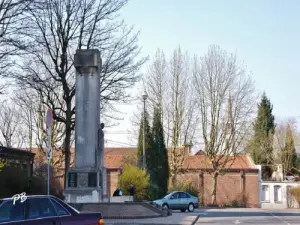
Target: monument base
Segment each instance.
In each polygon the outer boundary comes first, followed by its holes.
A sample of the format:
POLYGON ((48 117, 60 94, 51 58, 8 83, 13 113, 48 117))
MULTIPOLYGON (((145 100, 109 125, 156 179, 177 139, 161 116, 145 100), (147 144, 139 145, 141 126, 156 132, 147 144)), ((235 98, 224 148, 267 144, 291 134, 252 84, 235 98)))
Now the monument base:
POLYGON ((102 190, 100 189, 93 189, 95 188, 89 189, 69 189, 71 188, 67 189, 64 192, 65 199, 67 203, 99 203, 103 202, 102 194, 102 190))
POLYGON ((64 192, 65 199, 67 203, 95 203, 108 202, 108 198, 106 188, 106 169, 104 168, 100 169, 90 168, 83 169, 73 168, 68 171, 67 177, 67 187, 64 192))

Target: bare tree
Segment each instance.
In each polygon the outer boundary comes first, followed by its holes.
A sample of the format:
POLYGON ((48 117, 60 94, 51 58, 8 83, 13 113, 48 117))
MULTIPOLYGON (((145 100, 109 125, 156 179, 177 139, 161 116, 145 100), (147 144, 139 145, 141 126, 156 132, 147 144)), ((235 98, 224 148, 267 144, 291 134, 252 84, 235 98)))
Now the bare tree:
POLYGON ((290 168, 290 164, 292 160, 294 151, 289 151, 292 149, 286 149, 286 148, 291 146, 286 146, 287 144, 287 133, 292 136, 294 142, 295 139, 296 141, 297 135, 297 122, 295 118, 291 117, 292 118, 289 118, 277 121, 275 130, 274 139, 274 162, 277 164, 282 164, 283 166, 283 170, 284 174, 286 174, 290 168))
POLYGON ((175 49, 169 63, 169 74, 167 82, 168 82, 167 95, 165 99, 166 110, 165 115, 165 119, 167 126, 166 128, 168 133, 167 144, 169 147, 169 157, 170 177, 173 185, 176 183, 176 177, 186 157, 186 153, 184 149, 188 145, 194 140, 197 123, 196 115, 195 100, 191 91, 192 81, 191 63, 190 58, 188 53, 183 53, 180 48, 175 49))
MULTIPOLYGON (((18 48, 15 47, 15 43, 19 41, 16 36, 20 28, 20 24, 25 27, 25 24, 22 24, 23 19, 23 14, 26 8, 30 4, 31 0, 0 0, 0 74, 2 75, 7 74, 9 69, 13 64, 13 59, 10 57, 18 54, 18 48)), ((4 81, 0 85, 0 94, 4 94, 7 85, 4 81)))
POLYGON ((211 168, 211 174, 213 179, 212 198, 212 203, 216 204, 216 194, 217 180, 218 176, 223 174, 227 168, 231 166, 239 149, 241 143, 251 125, 251 116, 255 107, 254 91, 254 84, 251 78, 247 74, 245 70, 239 64, 235 55, 229 54, 217 46, 211 46, 205 56, 201 58, 195 57, 194 68, 194 84, 198 107, 200 111, 202 135, 205 145, 205 153, 208 160, 207 166, 211 168))
MULTIPOLYGON (((166 111, 162 109, 166 108, 165 107, 164 105, 165 101, 165 97, 167 92, 167 85, 168 67, 166 59, 164 53, 159 48, 156 53, 155 57, 153 60, 150 64, 147 72, 147 76, 145 80, 145 88, 148 95, 148 107, 150 112, 154 112, 153 111, 155 107, 159 107, 162 112, 166 111)), ((162 113, 162 117, 164 116, 162 113)))
MULTIPOLYGON (((23 132, 27 134, 26 139, 27 137, 26 148, 29 142, 29 151, 33 150, 32 149, 33 145, 38 147, 39 154, 41 162, 37 161, 38 167, 45 163, 46 155, 46 143, 48 138, 46 128, 45 122, 47 107, 47 105, 43 104, 41 98, 38 93, 33 91, 34 90, 29 91, 28 89, 22 89, 15 91, 15 95, 13 98, 15 104, 19 106, 20 110, 20 114, 22 119, 20 121, 23 127, 23 132)), ((65 128, 64 124, 54 121, 52 125, 51 145, 53 152, 52 166, 56 171, 56 177, 62 177, 64 168, 64 154, 63 147, 65 135, 65 128)), ((71 136, 71 143, 75 142, 74 141, 74 135, 71 136)), ((74 162, 73 158, 70 163, 71 167, 74 162)))
POLYGON ((133 27, 127 27, 123 21, 118 19, 118 13, 123 6, 127 3, 127 0, 89 0, 85 1, 79 0, 44 0, 40 1, 34 1, 28 8, 28 16, 26 20, 27 27, 19 32, 23 38, 23 43, 17 45, 27 57, 23 57, 18 70, 12 76, 22 87, 36 90, 41 97, 42 103, 53 109, 53 116, 56 121, 64 124, 65 128, 64 144, 65 162, 65 173, 68 170, 70 161, 70 153, 71 135, 74 128, 75 116, 75 107, 74 103, 75 89, 75 72, 73 66, 73 57, 76 49, 88 49, 95 48, 100 49, 103 61, 103 67, 101 73, 101 106, 102 114, 113 107, 112 102, 128 100, 130 96, 126 95, 126 88, 130 87, 138 81, 139 77, 137 73, 141 65, 145 62, 146 58, 138 59, 140 50, 137 44, 138 33, 134 33, 133 27))
POLYGON ((189 70, 189 59, 187 54, 183 55, 180 48, 179 48, 174 51, 172 56, 170 60, 170 67, 169 88, 170 92, 169 98, 170 100, 168 106, 168 115, 171 119, 170 149, 169 158, 169 168, 171 181, 173 185, 176 183, 176 177, 179 170, 184 160, 184 151, 182 151, 182 144, 187 144, 182 141, 181 137, 183 128, 185 110, 186 103, 187 89, 189 70))
MULTIPOLYGON (((168 90, 167 91, 168 85, 167 81, 168 75, 168 64, 165 56, 162 50, 158 49, 153 60, 152 60, 148 66, 146 75, 143 82, 143 87, 146 92, 148 96, 146 105, 150 122, 152 119, 152 113, 155 107, 159 107, 160 108, 164 125, 167 129, 164 130, 166 134, 167 140, 169 136, 168 132, 170 124, 163 119, 166 117, 165 113, 167 108, 165 104, 167 96, 168 90)), ((141 104, 133 114, 131 120, 132 125, 129 131, 131 133, 133 141, 137 141, 139 129, 141 118, 142 104, 141 104)), ((139 96, 137 99, 142 103, 142 98, 139 96)))
POLYGON ((34 127, 38 108, 37 109, 38 104, 38 100, 35 94, 33 93, 28 91, 28 89, 19 89, 14 91, 14 93, 11 97, 11 101, 19 108, 20 121, 19 121, 21 125, 23 128, 23 135, 25 139, 24 144, 26 145, 26 149, 27 148, 29 144, 29 150, 31 151, 33 146, 34 132, 34 127))
POLYGON ((6 102, 1 106, 0 111, 0 130, 3 141, 0 142, 2 146, 13 147, 20 147, 24 141, 24 137, 22 135, 22 127, 20 123, 20 114, 17 108, 12 104, 8 102, 6 102))
MULTIPOLYGON (((197 126, 197 112, 193 92, 191 92, 192 82, 191 61, 188 53, 182 53, 182 52, 179 46, 173 53, 168 62, 163 52, 158 49, 154 58, 149 65, 147 75, 144 83, 145 89, 148 95, 147 105, 147 109, 151 116, 151 114, 154 108, 158 106, 161 111, 163 121, 166 144, 169 150, 170 177, 173 184, 176 182, 176 176, 184 162, 185 156, 184 146, 194 141, 195 133, 197 126)), ((135 136, 138 137, 137 133, 140 120, 140 113, 135 115, 134 113, 132 121, 135 136)), ((141 111, 139 108, 137 111, 141 111)))

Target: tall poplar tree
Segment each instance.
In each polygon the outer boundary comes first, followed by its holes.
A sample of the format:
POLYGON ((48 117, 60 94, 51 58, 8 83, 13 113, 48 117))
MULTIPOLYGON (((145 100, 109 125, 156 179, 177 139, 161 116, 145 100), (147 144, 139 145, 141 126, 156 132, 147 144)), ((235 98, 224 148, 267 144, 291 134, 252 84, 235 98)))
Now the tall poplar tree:
POLYGON ((158 197, 161 197, 166 194, 168 186, 169 170, 168 158, 168 154, 166 146, 165 147, 164 132, 162 122, 162 118, 161 114, 160 107, 159 107, 154 108, 153 124, 152 128, 153 142, 153 147, 150 155, 149 156, 148 164, 151 169, 151 171, 150 178, 153 183, 158 186, 159 190, 158 191, 158 197))
POLYGON ((292 168, 296 168, 297 166, 297 156, 295 147, 294 142, 293 133, 290 124, 288 124, 286 129, 286 137, 285 146, 282 151, 282 161, 283 165, 284 173, 285 174, 290 171, 291 171, 292 168))
POLYGON ((149 154, 151 154, 152 147, 153 145, 153 140, 150 126, 149 124, 148 115, 149 114, 145 113, 145 119, 143 115, 142 114, 140 125, 138 140, 138 147, 137 145, 138 150, 137 155, 139 169, 143 167, 143 126, 145 126, 145 146, 146 164, 146 168, 149 173, 149 169, 151 169, 148 165, 149 158, 149 154))
MULTIPOLYGON (((257 117, 254 123, 254 134, 251 145, 251 154, 252 158, 256 164, 262 164, 269 165, 273 164, 273 141, 275 129, 275 119, 273 113, 273 107, 270 101, 267 97, 265 93, 262 96, 260 104, 258 106, 258 110, 257 117)), ((263 171, 263 177, 267 177, 271 176, 272 170, 271 172, 271 167, 263 171)))

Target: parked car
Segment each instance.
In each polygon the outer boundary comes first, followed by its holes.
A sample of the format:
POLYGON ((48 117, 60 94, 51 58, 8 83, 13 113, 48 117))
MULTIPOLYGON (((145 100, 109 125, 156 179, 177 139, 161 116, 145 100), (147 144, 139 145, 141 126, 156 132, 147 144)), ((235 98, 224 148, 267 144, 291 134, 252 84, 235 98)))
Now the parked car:
POLYGON ((82 213, 72 207, 63 201, 53 196, 34 195, 32 196, 27 196, 26 200, 22 202, 18 200, 14 202, 13 198, 0 199, 0 224, 11 225, 104 225, 104 221, 101 213, 82 213))
POLYGON ((184 192, 180 191, 175 191, 177 192, 172 192, 167 195, 161 199, 153 201, 155 203, 161 206, 166 209, 179 210, 181 210, 181 212, 185 212, 187 209, 189 212, 193 212, 195 208, 198 208, 198 198, 189 194, 189 193, 184 192))

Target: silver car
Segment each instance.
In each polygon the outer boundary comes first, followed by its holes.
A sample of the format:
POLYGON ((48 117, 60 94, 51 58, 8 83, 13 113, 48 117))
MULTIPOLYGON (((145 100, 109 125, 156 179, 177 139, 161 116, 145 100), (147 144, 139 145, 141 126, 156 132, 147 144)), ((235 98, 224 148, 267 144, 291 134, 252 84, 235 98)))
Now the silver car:
POLYGON ((166 209, 179 210, 181 210, 181 212, 185 212, 187 209, 189 212, 193 212, 195 208, 198 208, 198 198, 189 194, 189 193, 184 192, 180 191, 176 191, 170 193, 161 199, 153 201, 154 203, 159 205, 166 209))

